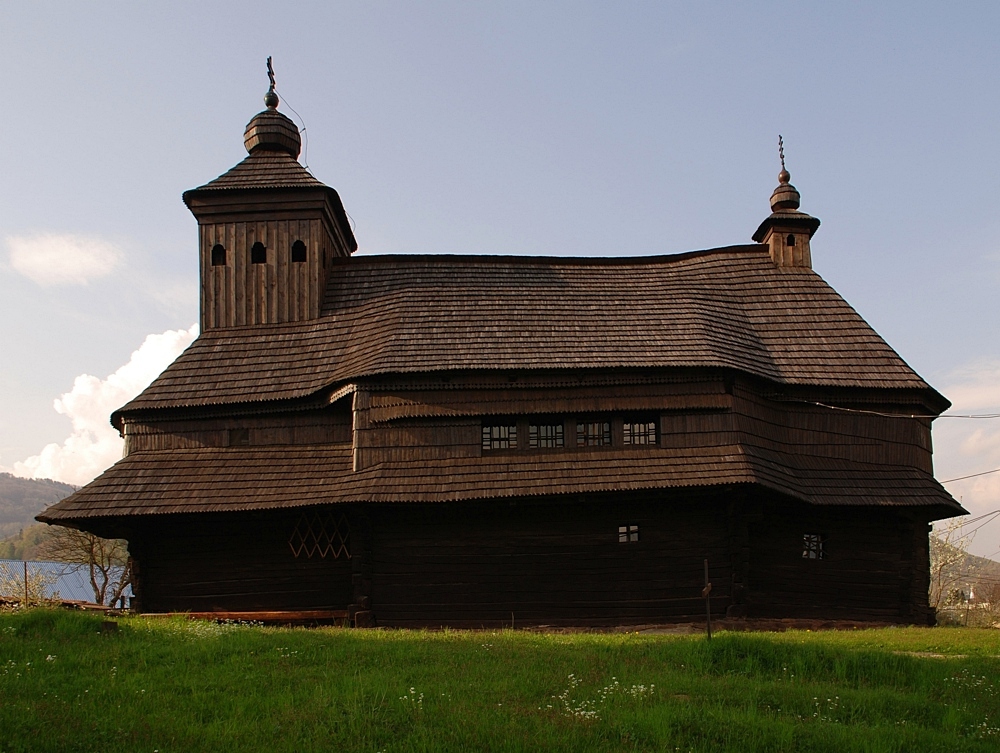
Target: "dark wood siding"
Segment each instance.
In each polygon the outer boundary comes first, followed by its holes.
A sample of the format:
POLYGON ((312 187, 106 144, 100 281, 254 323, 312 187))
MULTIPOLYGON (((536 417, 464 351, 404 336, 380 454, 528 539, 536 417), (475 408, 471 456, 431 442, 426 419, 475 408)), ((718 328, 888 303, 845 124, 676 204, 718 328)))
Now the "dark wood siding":
POLYGON ((926 624, 927 618, 927 523, 910 512, 870 508, 844 507, 822 507, 766 501, 749 524, 749 616, 864 620, 926 624), (803 534, 821 534, 824 538, 823 559, 803 559, 803 534))
POLYGON ((129 539, 129 549, 136 561, 136 592, 142 612, 196 611, 313 610, 344 610, 352 601, 352 561, 341 554, 340 558, 294 556, 288 542, 304 511, 209 515, 166 515, 135 529, 129 539))
POLYGON ((631 496, 553 504, 506 503, 467 505, 384 506, 369 509, 372 522, 372 608, 378 625, 393 626, 609 625, 698 619, 704 615, 702 595, 704 558, 709 557, 714 584, 712 608, 721 616, 729 605, 731 576, 724 505, 698 496, 637 500, 631 496), (639 525, 639 542, 618 543, 620 525, 639 525))
POLYGON ((351 443, 351 415, 346 406, 314 411, 292 413, 205 419, 145 421, 130 420, 124 423, 125 453, 154 450, 191 449, 206 447, 227 447, 230 442, 230 431, 246 429, 247 444, 251 446, 345 444, 351 443))
POLYGON ((913 407, 900 405, 891 415, 888 408, 877 404, 861 405, 859 409, 843 410, 816 404, 807 398, 769 399, 742 381, 737 381, 734 388, 734 410, 738 417, 736 427, 749 443, 776 453, 816 455, 854 460, 866 463, 916 467, 932 473, 930 419, 910 417, 913 407))

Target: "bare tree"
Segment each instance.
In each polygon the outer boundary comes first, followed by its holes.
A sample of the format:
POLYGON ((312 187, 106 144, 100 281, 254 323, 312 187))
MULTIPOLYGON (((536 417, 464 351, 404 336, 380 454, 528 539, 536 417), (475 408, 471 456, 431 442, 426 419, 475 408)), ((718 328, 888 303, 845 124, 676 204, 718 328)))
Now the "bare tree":
POLYGON ((39 554, 51 560, 83 564, 89 568, 90 584, 93 590, 95 604, 113 604, 119 600, 131 581, 132 565, 127 550, 127 542, 121 539, 105 539, 87 532, 61 526, 52 526, 46 539, 39 547, 39 554))
POLYGON ((930 550, 930 580, 929 605, 936 610, 946 607, 955 607, 957 603, 966 601, 976 575, 974 562, 967 551, 976 531, 967 533, 963 532, 963 522, 953 519, 935 530, 929 538, 930 550))

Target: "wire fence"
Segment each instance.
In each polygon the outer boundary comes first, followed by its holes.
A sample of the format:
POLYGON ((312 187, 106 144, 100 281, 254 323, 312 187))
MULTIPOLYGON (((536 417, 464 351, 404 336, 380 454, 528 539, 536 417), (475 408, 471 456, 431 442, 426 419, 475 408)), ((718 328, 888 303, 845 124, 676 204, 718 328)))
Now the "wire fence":
MULTIPOLYGON (((0 599, 29 604, 63 600, 97 603, 98 597, 91 583, 89 566, 85 564, 37 561, 0 560, 0 599)), ((124 571, 124 567, 116 566, 110 569, 107 596, 109 601, 113 590, 110 584, 117 583, 124 571)), ((120 599, 113 604, 104 605, 126 608, 132 596, 131 586, 127 585, 120 599)))

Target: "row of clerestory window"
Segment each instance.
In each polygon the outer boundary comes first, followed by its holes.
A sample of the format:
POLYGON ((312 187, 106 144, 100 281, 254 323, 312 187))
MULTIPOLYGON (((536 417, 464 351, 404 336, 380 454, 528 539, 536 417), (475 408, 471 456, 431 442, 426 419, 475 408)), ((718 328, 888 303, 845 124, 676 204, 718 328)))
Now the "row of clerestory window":
MULTIPOLYGON (((583 447, 609 447, 613 445, 612 422, 608 420, 581 419, 574 421, 551 420, 528 423, 527 436, 519 439, 517 422, 511 419, 482 423, 482 450, 549 449, 564 448, 568 446, 583 447)), ((633 419, 627 418, 623 421, 622 444, 626 446, 654 446, 658 445, 657 421, 650 418, 633 419)))
MULTIPOLYGON (((268 249, 264 244, 258 241, 253 244, 250 250, 250 260, 252 264, 266 264, 268 260, 268 249)), ((290 260, 294 263, 303 263, 307 261, 307 246, 302 240, 297 240, 291 245, 290 260)), ((211 266, 225 266, 227 262, 227 249, 221 244, 215 244, 211 251, 211 266)))

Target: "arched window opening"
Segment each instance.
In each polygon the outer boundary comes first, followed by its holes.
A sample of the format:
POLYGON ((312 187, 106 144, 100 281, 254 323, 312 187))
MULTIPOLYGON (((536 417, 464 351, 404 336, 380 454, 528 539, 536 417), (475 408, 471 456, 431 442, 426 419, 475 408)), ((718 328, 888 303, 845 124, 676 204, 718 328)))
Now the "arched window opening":
POLYGON ((254 243, 251 249, 251 263, 256 264, 265 264, 267 261, 266 247, 259 241, 254 243))
POLYGON ((211 266, 222 266, 226 265, 226 248, 220 244, 216 244, 211 251, 211 266))
POLYGON ((794 235, 789 234, 786 239, 786 246, 790 247, 794 247, 795 245, 795 239, 794 235))
POLYGON ((306 246, 302 240, 296 240, 291 247, 291 258, 292 262, 300 263, 307 261, 307 251, 306 246))

